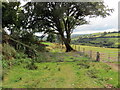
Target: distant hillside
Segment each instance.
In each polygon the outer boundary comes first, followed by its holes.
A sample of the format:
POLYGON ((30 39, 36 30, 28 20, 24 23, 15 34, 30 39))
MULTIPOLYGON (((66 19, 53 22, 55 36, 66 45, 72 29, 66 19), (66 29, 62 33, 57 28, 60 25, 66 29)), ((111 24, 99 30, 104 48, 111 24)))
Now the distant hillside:
POLYGON ((114 48, 118 48, 120 44, 118 42, 118 38, 120 37, 119 34, 118 36, 119 32, 105 32, 101 33, 95 33, 91 34, 77 35, 76 37, 72 37, 72 43, 75 44, 87 45, 94 46, 105 47, 114 48))
POLYGON ((72 34, 71 36, 72 40, 76 40, 79 39, 80 35, 81 36, 85 34, 72 34))

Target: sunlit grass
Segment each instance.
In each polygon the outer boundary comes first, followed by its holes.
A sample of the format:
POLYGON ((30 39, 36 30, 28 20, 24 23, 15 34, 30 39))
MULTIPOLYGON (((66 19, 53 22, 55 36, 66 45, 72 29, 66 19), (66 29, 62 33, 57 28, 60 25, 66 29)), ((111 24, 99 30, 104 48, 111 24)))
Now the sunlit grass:
POLYGON ((41 44, 50 45, 50 46, 55 44, 52 43, 50 42, 41 42, 41 44))
MULTIPOLYGON (((88 59, 84 59, 83 57, 78 59, 80 60, 75 62, 55 62, 41 63, 37 63, 35 64, 39 67, 38 68, 37 70, 31 70, 25 69, 22 65, 13 67, 7 74, 3 83, 3 87, 10 88, 14 87, 15 88, 96 88, 104 88, 106 84, 111 84, 115 87, 117 87, 118 81, 118 76, 117 78, 118 73, 117 72, 112 70, 109 66, 104 63, 94 62, 90 62, 90 60, 88 59)), ((75 59, 70 58, 67 61, 71 61, 75 59)), ((64 60, 66 61, 66 59, 64 60)))

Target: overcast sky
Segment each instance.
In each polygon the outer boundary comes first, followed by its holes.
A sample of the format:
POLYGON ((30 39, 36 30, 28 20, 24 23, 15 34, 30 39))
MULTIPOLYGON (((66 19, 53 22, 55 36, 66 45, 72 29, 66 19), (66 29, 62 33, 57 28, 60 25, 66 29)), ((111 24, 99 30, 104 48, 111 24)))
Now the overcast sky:
POLYGON ((74 30, 73 34, 85 34, 94 33, 108 31, 118 31, 118 3, 120 0, 104 0, 105 2, 109 7, 109 8, 113 8, 114 10, 113 14, 112 12, 111 15, 112 16, 108 16, 105 18, 100 18, 100 17, 88 19, 90 20, 90 23, 87 25, 83 25, 79 26, 74 30))
MULTIPOLYGON (((114 10, 113 14, 112 12, 111 15, 106 17, 106 18, 99 17, 95 18, 91 18, 89 19, 90 23, 85 25, 83 25, 76 27, 73 33, 74 34, 87 34, 100 32, 109 31, 118 31, 118 3, 120 0, 104 0, 105 4, 109 6, 109 8, 115 9, 114 10)), ((23 1, 22 3, 24 4, 23 1)), ((40 35, 39 33, 38 35, 40 35)))

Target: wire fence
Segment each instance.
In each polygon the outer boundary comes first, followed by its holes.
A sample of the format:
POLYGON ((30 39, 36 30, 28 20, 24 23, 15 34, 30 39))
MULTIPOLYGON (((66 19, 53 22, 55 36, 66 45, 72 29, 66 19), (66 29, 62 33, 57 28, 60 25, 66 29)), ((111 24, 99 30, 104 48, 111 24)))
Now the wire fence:
POLYGON ((109 62, 117 62, 118 60, 118 55, 119 57, 118 52, 119 51, 114 52, 110 52, 106 53, 104 51, 94 50, 91 48, 87 49, 89 48, 82 47, 79 45, 71 45, 72 48, 78 51, 83 53, 85 55, 89 57, 94 60, 97 60, 99 57, 100 61, 109 62))

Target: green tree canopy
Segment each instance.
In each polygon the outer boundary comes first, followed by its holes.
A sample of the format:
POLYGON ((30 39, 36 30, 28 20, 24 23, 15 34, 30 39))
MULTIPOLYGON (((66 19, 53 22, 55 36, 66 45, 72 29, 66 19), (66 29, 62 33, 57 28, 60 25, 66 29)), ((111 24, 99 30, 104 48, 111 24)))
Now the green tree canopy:
POLYGON ((71 46, 70 45, 71 39, 71 35, 76 26, 86 24, 90 22, 86 20, 86 17, 91 17, 89 18, 100 16, 104 18, 105 17, 109 15, 113 10, 104 5, 104 2, 29 2, 23 7, 21 7, 19 2, 12 2, 6 3, 5 1, 2 5, 3 17, 3 25, 2 23, 3 28, 6 27, 8 28, 11 33, 11 35, 15 37, 18 36, 20 37, 23 33, 24 35, 28 33, 29 33, 32 35, 37 32, 52 33, 60 35, 66 47, 66 50, 67 52, 73 50, 71 46))
POLYGON ((70 2, 47 2, 43 3, 39 2, 35 2, 33 3, 30 2, 25 5, 25 11, 28 11, 25 13, 29 16, 26 22, 27 23, 29 28, 35 28, 41 31, 44 31, 45 33, 50 32, 55 33, 61 35, 63 41, 66 47, 66 51, 69 51, 74 50, 69 46, 71 38, 70 37, 73 31, 76 26, 81 25, 88 23, 88 21, 86 21, 85 17, 96 17, 98 16, 105 17, 111 14, 109 13, 113 11, 114 10, 107 8, 109 7, 105 6, 103 2, 70 2), (66 32, 66 37, 65 35, 66 32))

